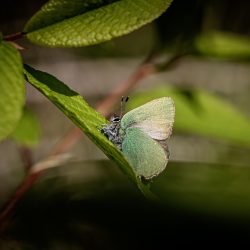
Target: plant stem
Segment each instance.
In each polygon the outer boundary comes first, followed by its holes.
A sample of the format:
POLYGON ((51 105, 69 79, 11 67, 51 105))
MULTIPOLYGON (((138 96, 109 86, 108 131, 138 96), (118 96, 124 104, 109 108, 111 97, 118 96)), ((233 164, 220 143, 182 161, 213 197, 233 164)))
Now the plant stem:
POLYGON ((158 72, 167 70, 168 69, 174 65, 182 56, 183 55, 175 55, 165 62, 159 65, 152 62, 150 61, 155 57, 152 55, 150 55, 127 80, 119 85, 105 97, 102 101, 97 104, 97 111, 98 111, 105 116, 108 116, 111 109, 116 102, 126 93, 130 92, 140 81, 148 76, 158 72))
POLYGON ((145 63, 147 64, 142 64, 129 78, 129 79, 119 85, 105 97, 102 101, 97 104, 97 111, 98 111, 106 117, 109 113, 114 104, 119 100, 120 100, 121 96, 131 91, 139 82, 141 80, 147 76, 152 74, 155 72, 155 68, 154 64, 150 63, 145 63))
POLYGON ((26 171, 30 170, 30 168, 31 168, 33 164, 32 153, 30 148, 24 146, 20 146, 19 149, 20 156, 23 163, 24 167, 26 171))
POLYGON ((25 34, 24 32, 19 32, 17 33, 11 34, 3 37, 3 40, 8 41, 14 41, 23 37, 25 34))
POLYGON ((75 127, 69 131, 54 147, 51 151, 51 155, 58 155, 68 151, 72 146, 76 144, 76 142, 80 139, 82 135, 82 131, 77 127, 75 127))
POLYGON ((0 233, 4 231, 6 229, 7 225, 7 219, 9 219, 9 218, 17 204, 25 194, 32 186, 36 181, 43 173, 43 171, 39 171, 41 172, 31 173, 33 174, 28 174, 22 184, 18 187, 16 191, 9 201, 5 206, 1 214, 0 215, 0 233))

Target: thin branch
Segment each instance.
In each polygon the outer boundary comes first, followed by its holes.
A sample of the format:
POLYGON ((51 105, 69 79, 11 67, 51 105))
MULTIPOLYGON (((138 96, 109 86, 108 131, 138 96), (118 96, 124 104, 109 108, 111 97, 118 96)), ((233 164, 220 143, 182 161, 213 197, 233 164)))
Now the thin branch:
POLYGON ((17 33, 11 34, 3 37, 3 40, 8 41, 14 41, 23 37, 25 34, 24 32, 19 32, 17 33))
POLYGON ((183 57, 189 55, 186 53, 182 53, 184 54, 178 54, 172 57, 168 60, 162 63, 160 63, 156 65, 155 66, 157 70, 155 71, 159 72, 163 72, 167 70, 171 70, 172 68, 176 67, 177 63, 178 65, 179 60, 183 58, 183 57))
POLYGON ((15 41, 22 38, 25 34, 24 32, 19 32, 17 33, 8 35, 3 37, 3 40, 9 42, 14 47, 18 50, 25 50, 27 49, 16 42, 15 41))
POLYGON ((24 146, 20 146, 19 149, 19 153, 25 169, 26 170, 28 171, 32 166, 33 164, 33 160, 32 153, 30 148, 24 146))
POLYGON ((36 181, 43 173, 42 171, 40 172, 38 172, 30 174, 26 177, 24 181, 17 189, 15 193, 11 198, 4 208, 1 214, 0 215, 0 233, 1 233, 5 230, 7 226, 7 222, 17 204, 26 193, 33 185, 36 181))
POLYGON ((142 64, 129 78, 129 79, 117 86, 114 90, 110 92, 110 94, 105 97, 102 101, 97 104, 97 111, 98 111, 105 116, 107 116, 112 108, 118 100, 120 100, 121 96, 131 91, 139 82, 141 80, 147 76, 152 74, 154 73, 156 69, 154 64, 150 63, 145 63, 147 64, 142 64))
POLYGON ((111 93, 107 96, 106 96, 104 100, 97 104, 97 111, 98 111, 105 116, 108 116, 110 111, 115 103, 120 100, 121 96, 131 91, 135 86, 139 84, 140 81, 148 76, 158 72, 165 71, 171 67, 178 62, 178 60, 183 56, 179 55, 176 55, 171 58, 165 62, 161 64, 154 64, 154 63, 147 60, 129 77, 129 79, 117 86, 117 88, 110 92, 111 93))
POLYGON ((8 41, 8 43, 9 43, 18 50, 23 51, 23 50, 27 50, 28 49, 24 47, 17 43, 12 41, 8 41))
POLYGON ((54 147, 55 148, 52 148, 50 156, 51 155, 58 155, 68 151, 71 147, 75 145, 77 141, 81 138, 82 134, 82 131, 77 127, 75 127, 69 131, 54 147))
POLYGON ((67 154, 59 154, 61 155, 56 155, 47 157, 46 159, 35 164, 31 166, 29 166, 28 173, 26 177, 9 201, 5 206, 3 209, 3 211, 0 215, 0 233, 4 231, 6 229, 8 218, 12 215, 13 211, 17 204, 26 193, 41 176, 45 173, 47 169, 52 168, 59 165, 63 163, 71 157, 67 154))

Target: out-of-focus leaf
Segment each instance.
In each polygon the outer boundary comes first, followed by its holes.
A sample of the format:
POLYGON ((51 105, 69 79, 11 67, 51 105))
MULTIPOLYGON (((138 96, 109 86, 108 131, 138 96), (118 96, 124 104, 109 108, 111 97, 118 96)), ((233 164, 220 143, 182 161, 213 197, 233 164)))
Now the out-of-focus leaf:
MULTIPOLYGON (((160 203, 163 208, 167 209, 171 208, 178 213, 181 211, 189 211, 195 215, 203 214, 218 215, 224 216, 231 219, 237 217, 247 218, 250 219, 250 170, 249 166, 240 166, 218 164, 177 162, 168 162, 167 170, 154 181, 151 186, 152 192, 160 198, 160 203)), ((78 162, 68 163, 60 168, 55 168, 42 177, 42 181, 35 185, 31 199, 32 204, 36 198, 38 203, 42 196, 45 201, 49 198, 53 200, 58 192, 74 197, 77 196, 78 200, 86 200, 86 198, 97 199, 101 197, 102 202, 104 197, 108 197, 112 194, 116 194, 120 192, 127 194, 129 198, 128 202, 135 202, 134 206, 131 210, 144 213, 148 208, 150 212, 150 207, 145 206, 142 212, 135 204, 142 202, 137 195, 137 191, 127 180, 119 171, 114 171, 114 167, 112 162, 104 161, 89 161, 85 162, 78 162), (88 171, 89 167, 92 170, 91 175, 88 171)), ((116 199, 113 203, 118 204, 116 199)), ((124 207, 125 211, 128 208, 124 207)))
POLYGON ((227 140, 233 143, 248 145, 250 145, 250 120, 243 114, 229 103, 222 99, 216 96, 200 90, 189 90, 191 91, 182 90, 175 88, 164 87, 156 89, 136 95, 130 98, 130 102, 128 102, 128 108, 134 108, 150 100, 164 96, 169 96, 173 98, 176 106, 176 114, 174 126, 174 131, 188 132, 189 133, 221 139, 227 140))
POLYGON ((27 34, 28 39, 37 44, 52 47, 76 47, 90 45, 100 43, 111 39, 120 36, 127 34, 150 22, 162 14, 168 7, 173 0, 133 0, 122 0, 118 1, 114 0, 90 0, 86 1, 72 0, 67 0, 63 1, 57 0, 51 0, 43 6, 30 20, 25 27, 24 30, 27 34))
POLYGON ((88 105, 84 99, 77 93, 72 90, 67 86, 63 83, 51 75, 47 73, 40 71, 34 69, 27 65, 25 65, 25 74, 28 81, 36 88, 41 92, 52 102, 70 119, 106 154, 109 158, 115 161, 120 168, 140 189, 146 196, 150 197, 149 187, 141 182, 140 178, 136 177, 136 176, 132 168, 124 157, 120 150, 103 135, 100 131, 102 125, 107 123, 106 119, 102 116, 96 111, 88 105))
POLYGON ((18 125, 12 134, 10 135, 13 140, 22 145, 29 146, 34 146, 39 142, 41 130, 40 132, 40 126, 36 116, 35 115, 32 111, 28 109, 24 109, 24 111, 22 117, 19 122, 18 125))
POLYGON ((170 162, 167 171, 157 178, 152 187, 152 191, 158 195, 162 201, 172 206, 196 212, 200 212, 212 214, 219 214, 225 216, 247 217, 250 218, 250 185, 249 181, 250 177, 250 170, 249 166, 245 167, 233 166, 226 166, 213 164, 195 163, 184 163, 170 162))
POLYGON ((205 55, 218 57, 232 59, 245 59, 249 60, 250 58, 250 40, 249 38, 234 34, 229 33, 217 32, 212 32, 210 33, 206 33, 199 36, 196 40, 196 47, 199 52, 205 55))
POLYGON ((0 44, 0 140, 1 140, 8 136, 15 128, 20 118, 22 113, 25 95, 25 89, 23 73, 23 67, 21 58, 19 53, 13 46, 6 42, 2 41, 0 44))
POLYGON ((163 175, 152 184, 152 190, 161 197, 161 202, 149 202, 140 195, 125 177, 119 171, 115 171, 111 161, 89 161, 68 163, 59 168, 55 168, 43 175, 26 196, 21 205, 21 209, 17 209, 14 220, 11 225, 12 239, 17 236, 19 240, 17 246, 5 246, 5 249, 39 249, 46 242, 47 249, 79 249, 88 249, 97 242, 104 249, 121 249, 121 242, 123 242, 122 249, 141 249, 160 249, 164 246, 173 246, 194 245, 202 246, 205 242, 213 247, 219 243, 223 246, 240 242, 247 245, 249 241, 250 211, 250 190, 249 183, 250 173, 249 168, 232 166, 190 163, 170 162, 168 169, 163 175), (32 246, 22 246, 19 242, 29 242, 32 246), (86 233, 89 240, 81 240, 86 233), (124 234, 127 238, 124 245, 124 234), (36 235, 43 235, 42 239, 36 235))

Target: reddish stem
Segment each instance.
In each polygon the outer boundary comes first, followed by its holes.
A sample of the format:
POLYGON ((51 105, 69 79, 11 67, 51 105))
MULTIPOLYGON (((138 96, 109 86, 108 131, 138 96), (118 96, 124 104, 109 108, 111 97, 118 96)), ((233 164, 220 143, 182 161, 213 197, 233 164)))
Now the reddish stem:
POLYGON ((98 111, 106 117, 109 113, 112 107, 121 97, 121 96, 130 91, 135 87, 140 80, 151 74, 155 72, 155 67, 152 63, 148 63, 142 65, 132 74, 128 80, 124 82, 119 85, 108 95, 100 102, 97 105, 97 111, 98 111))
POLYGON ((76 142, 80 139, 82 135, 82 131, 77 127, 74 127, 70 132, 63 137, 54 147, 51 151, 51 154, 49 155, 58 155, 62 153, 67 152, 72 146, 76 144, 76 142))
POLYGON ((3 37, 3 40, 8 41, 14 41, 23 37, 25 34, 24 32, 19 32, 17 33, 11 34, 3 37))
POLYGON ((22 147, 19 147, 19 150, 22 162, 23 162, 24 167, 27 171, 31 168, 33 164, 32 153, 30 149, 30 148, 24 146, 20 146, 22 147))
POLYGON ((28 175, 25 179, 23 183, 18 187, 15 193, 11 198, 4 208, 2 213, 0 215, 0 233, 4 231, 7 225, 7 218, 9 218, 17 204, 24 195, 32 186, 36 181, 43 173, 43 171, 38 172, 34 173, 28 175))

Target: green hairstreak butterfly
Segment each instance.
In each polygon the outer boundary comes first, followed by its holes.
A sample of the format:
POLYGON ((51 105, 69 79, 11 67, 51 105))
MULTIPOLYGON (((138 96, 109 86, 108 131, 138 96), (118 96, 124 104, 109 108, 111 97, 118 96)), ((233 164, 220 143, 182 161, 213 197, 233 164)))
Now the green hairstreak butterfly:
MULTIPOLYGON (((164 170, 169 160, 169 152, 166 140, 171 136, 175 113, 175 108, 173 100, 169 97, 162 97, 151 101, 130 111, 123 116, 122 115, 122 111, 120 116, 113 116, 110 121, 110 124, 105 125, 100 131, 121 150, 130 164, 132 165, 137 176, 143 177, 146 179, 150 179, 155 176, 156 176, 164 170)), ((125 101, 122 98, 122 103, 125 101)))

